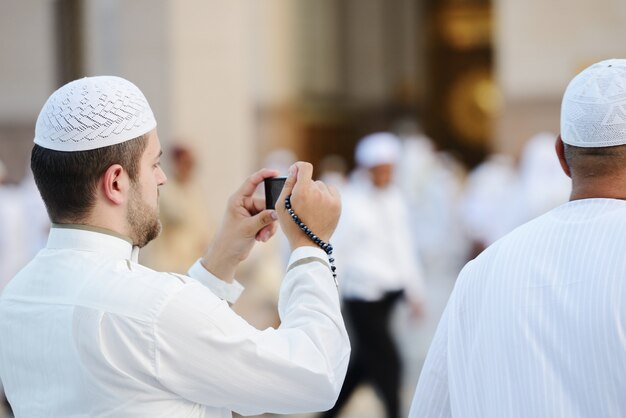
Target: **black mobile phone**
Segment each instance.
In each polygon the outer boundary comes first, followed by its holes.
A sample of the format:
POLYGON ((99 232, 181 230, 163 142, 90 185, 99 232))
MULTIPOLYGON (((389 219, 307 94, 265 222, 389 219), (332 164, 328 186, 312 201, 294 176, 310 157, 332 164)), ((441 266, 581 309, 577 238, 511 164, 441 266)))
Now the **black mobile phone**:
POLYGON ((274 209, 279 196, 282 191, 284 184, 286 180, 286 177, 273 177, 264 179, 265 194, 266 204, 266 209, 274 209))

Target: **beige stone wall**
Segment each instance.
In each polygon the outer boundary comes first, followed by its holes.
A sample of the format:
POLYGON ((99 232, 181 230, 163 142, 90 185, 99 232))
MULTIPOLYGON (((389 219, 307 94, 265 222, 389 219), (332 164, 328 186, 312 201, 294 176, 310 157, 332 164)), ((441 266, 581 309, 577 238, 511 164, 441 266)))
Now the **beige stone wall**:
POLYGON ((227 197, 253 169, 253 158, 256 151, 254 125, 254 99, 249 73, 253 62, 250 55, 251 26, 250 5, 247 0, 230 0, 226 2, 218 0, 194 0, 182 2, 174 1, 169 2, 171 56, 169 63, 172 72, 169 81, 170 94, 171 132, 173 137, 179 136, 193 142, 202 164, 199 172, 206 190, 210 193, 213 205, 220 213, 227 197))
POLYGON ((498 0, 493 3, 496 10, 496 71, 504 100, 502 115, 496 124, 496 149, 506 152, 515 153, 529 136, 541 130, 548 130, 558 134, 558 123, 561 96, 570 79, 578 72, 590 64, 603 59, 617 57, 626 57, 626 47, 623 41, 626 37, 626 3, 622 0, 563 0, 553 1, 529 0, 525 1, 511 0, 498 0))
POLYGON ((626 47, 623 40, 626 36, 626 2, 619 0, 560 0, 547 2, 538 0, 523 1, 513 0, 496 0, 495 5, 497 12, 497 64, 504 93, 509 97, 519 98, 559 96, 572 76, 587 65, 601 59, 626 56, 626 47))
POLYGON ((32 143, 34 124, 41 106, 55 85, 54 48, 54 32, 52 16, 52 2, 39 0, 3 0, 0 6, 0 135, 0 159, 7 165, 10 182, 17 182, 23 177, 32 143))
POLYGON ((1 65, 0 76, 0 123, 31 123, 36 117, 51 88, 55 86, 54 47, 54 30, 52 16, 52 2, 39 0, 3 0, 0 6, 0 48, 1 65))
MULTIPOLYGON (((301 147, 298 117, 302 117, 302 97, 342 98, 365 104, 388 101, 397 73, 419 73, 419 64, 411 53, 420 43, 402 45, 393 55, 381 39, 389 26, 389 11, 380 0, 348 0, 341 3, 330 0, 274 0, 270 2, 242 0, 191 0, 183 2, 172 0, 85 0, 85 67, 88 74, 119 74, 136 82, 148 96, 157 117, 162 141, 166 146, 179 136, 195 145, 203 162, 200 173, 206 190, 221 202, 241 179, 261 162, 264 154, 273 146, 301 147)), ((626 4, 623 0, 575 0, 542 1, 494 0, 495 16, 496 73, 505 104, 495 126, 495 149, 514 153, 529 136, 540 130, 557 130, 560 96, 570 78, 587 64, 606 57, 625 56, 626 4)), ((0 53, 3 58, 0 81, 0 156, 19 172, 27 153, 37 112, 55 86, 56 74, 52 0, 3 0, 0 16, 0 53)), ((403 0, 404 19, 390 19, 410 30, 415 5, 403 0)))
POLYGON ((250 79, 253 63, 251 54, 253 3, 242 0, 218 1, 191 0, 183 2, 171 0, 135 0, 131 2, 116 0, 88 0, 85 27, 87 51, 87 68, 89 74, 114 74, 126 77, 137 84, 145 92, 157 118, 159 135, 165 151, 174 143, 181 141, 195 149, 199 164, 197 174, 215 213, 214 218, 220 214, 228 196, 254 168, 255 143, 254 120, 254 91, 250 79))
POLYGON ((115 75, 127 78, 139 86, 149 101, 157 119, 159 134, 166 143, 171 135, 170 98, 169 76, 170 72, 170 43, 169 28, 171 24, 165 0, 135 0, 131 1, 115 0, 85 0, 83 25, 86 75, 115 75))

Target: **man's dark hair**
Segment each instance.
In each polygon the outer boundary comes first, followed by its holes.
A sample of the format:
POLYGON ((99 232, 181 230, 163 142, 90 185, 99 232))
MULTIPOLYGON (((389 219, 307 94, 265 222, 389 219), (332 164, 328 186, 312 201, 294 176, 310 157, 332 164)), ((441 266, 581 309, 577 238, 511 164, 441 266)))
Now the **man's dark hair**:
POLYGON ((571 170, 573 175, 577 175, 586 178, 613 176, 626 168, 626 145, 622 145, 605 147, 581 147, 564 144, 564 155, 567 163, 571 170))
POLYGON ((94 204, 98 182, 103 174, 111 165, 119 164, 127 171, 131 181, 135 182, 139 174, 140 160, 147 145, 147 137, 143 135, 134 139, 118 144, 92 150, 71 152, 57 151, 34 145, 31 155, 31 167, 35 181, 47 209, 48 214, 52 222, 59 223, 80 223, 90 212, 94 204))

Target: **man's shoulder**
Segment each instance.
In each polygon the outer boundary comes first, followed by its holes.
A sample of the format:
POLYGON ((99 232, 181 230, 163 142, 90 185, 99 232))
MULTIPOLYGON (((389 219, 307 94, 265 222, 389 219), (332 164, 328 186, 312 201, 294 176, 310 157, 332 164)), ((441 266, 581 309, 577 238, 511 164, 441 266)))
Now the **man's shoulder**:
MULTIPOLYGON (((595 239, 605 241, 606 230, 617 231, 626 231, 626 205, 621 202, 614 202, 603 199, 589 199, 567 203, 559 206, 517 227, 492 244, 467 265, 472 264, 468 270, 473 271, 481 267, 494 266, 499 262, 511 267, 516 263, 526 264, 533 261, 537 256, 556 250, 565 251, 572 245, 576 244, 575 238, 583 234, 589 239, 595 239)), ((619 236, 626 236, 622 234, 615 234, 619 236)))
POLYGON ((116 308, 124 310, 129 309, 138 313, 144 312, 154 314, 171 298, 175 296, 187 286, 194 285, 201 287, 196 280, 185 275, 168 272, 159 272, 139 264, 130 262, 125 262, 124 272, 110 279, 110 284, 105 276, 96 279, 93 285, 85 288, 84 293, 91 293, 90 297, 98 297, 103 292, 111 292, 111 297, 103 300, 111 308, 116 308))
MULTIPOLYGON (((503 254, 518 253, 524 248, 534 242, 541 242, 544 237, 550 236, 549 226, 555 221, 550 218, 550 211, 517 227, 490 245, 474 259, 469 262, 463 270, 472 271, 485 266, 492 265, 496 259, 501 259, 503 254)), ((511 263, 512 259, 507 259, 507 263, 511 263)))
POLYGON ((137 263, 128 262, 129 275, 132 279, 165 288, 176 288, 189 283, 195 283, 196 280, 186 275, 173 272, 166 272, 158 271, 137 263))
POLYGON ((96 260, 93 254, 78 255, 71 264, 47 262, 45 253, 32 260, 7 286, 2 294, 2 299, 9 299, 19 302, 38 303, 42 305, 78 307, 145 320, 149 320, 173 297, 186 287, 195 285, 202 287, 196 280, 187 276, 173 273, 159 272, 128 260, 120 259, 96 260))

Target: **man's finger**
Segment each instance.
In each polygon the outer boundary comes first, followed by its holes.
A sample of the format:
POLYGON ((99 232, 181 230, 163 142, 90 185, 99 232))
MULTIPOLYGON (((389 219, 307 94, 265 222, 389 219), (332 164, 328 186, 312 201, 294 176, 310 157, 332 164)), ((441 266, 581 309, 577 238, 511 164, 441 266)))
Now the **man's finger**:
POLYGON ((338 190, 335 186, 331 185, 327 185, 329 193, 334 197, 336 198, 340 197, 340 194, 338 190))
POLYGON ((253 197, 252 202, 255 212, 253 213, 257 213, 263 211, 266 207, 265 197, 253 197))
POLYGON ((323 191, 328 192, 329 188, 328 187, 325 183, 320 180, 316 180, 318 181, 315 181, 315 184, 319 189, 323 191))
POLYGON ((266 226, 258 232, 255 238, 257 241, 266 242, 276 233, 277 229, 277 225, 276 223, 272 223, 272 224, 266 226))
POLYGON ((305 182, 308 180, 310 181, 312 176, 313 170, 313 166, 309 163, 300 161, 292 165, 289 170, 289 175, 286 181, 280 196, 279 199, 280 202, 284 201, 285 197, 292 194, 292 192, 297 182, 305 182))
POLYGON ((279 201, 276 203, 282 203, 286 196, 290 195, 296 182, 297 177, 298 167, 297 163, 294 163, 289 169, 287 178, 283 186, 283 188, 279 197, 279 201))
POLYGON ((265 197, 252 196, 250 197, 243 197, 243 207, 247 210, 250 215, 254 215, 266 209, 265 204, 265 197))
POLYGON ((271 224, 278 219, 277 215, 275 210, 265 210, 257 214, 252 217, 252 221, 254 222, 254 230, 255 236, 265 227, 271 224))
POLYGON ((298 181, 307 180, 311 180, 313 172, 313 165, 307 162, 300 161, 302 162, 297 162, 296 164, 298 168, 297 175, 297 179, 298 181))
POLYGON ((279 176, 279 171, 272 169, 267 169, 265 168, 260 170, 248 177, 240 187, 237 192, 238 195, 244 197, 248 197, 253 195, 257 187, 265 178, 274 177, 279 176))

